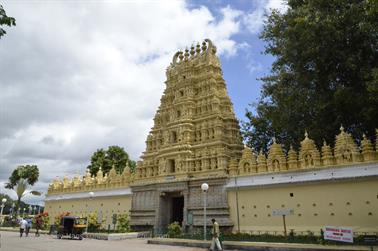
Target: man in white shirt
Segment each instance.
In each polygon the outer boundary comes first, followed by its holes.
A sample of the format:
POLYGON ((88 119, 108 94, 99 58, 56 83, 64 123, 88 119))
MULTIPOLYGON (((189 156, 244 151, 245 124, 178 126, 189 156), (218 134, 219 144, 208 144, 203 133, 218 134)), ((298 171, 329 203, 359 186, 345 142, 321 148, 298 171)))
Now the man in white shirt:
POLYGON ((217 223, 215 219, 212 219, 213 226, 212 231, 213 238, 212 239, 210 250, 214 251, 215 249, 215 245, 216 247, 218 248, 216 249, 221 251, 222 249, 219 239, 220 231, 218 221, 217 223))
POLYGON ((25 219, 21 218, 20 223, 20 238, 22 237, 23 233, 27 227, 28 223, 25 219))

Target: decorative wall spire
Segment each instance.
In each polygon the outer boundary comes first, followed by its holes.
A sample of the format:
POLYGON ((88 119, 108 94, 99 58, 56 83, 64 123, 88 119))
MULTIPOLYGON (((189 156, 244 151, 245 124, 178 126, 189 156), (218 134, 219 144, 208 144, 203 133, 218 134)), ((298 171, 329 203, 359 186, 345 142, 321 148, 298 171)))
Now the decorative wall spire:
POLYGON ((293 170, 298 169, 298 156, 297 152, 293 149, 292 145, 290 145, 290 148, 288 152, 288 166, 289 170, 293 170))
POLYGON ((373 148, 373 146, 371 142, 366 136, 367 135, 363 134, 363 138, 361 142, 362 151, 363 161, 367 162, 368 161, 372 161, 376 159, 376 153, 373 148))
POLYGON ((266 157, 264 153, 263 153, 261 149, 260 152, 257 158, 257 166, 258 172, 267 172, 267 166, 266 157))
POLYGON ((335 154, 336 164, 344 164, 356 162, 360 161, 360 154, 358 150, 357 146, 352 137, 349 133, 345 132, 343 126, 341 126, 340 129, 340 134, 336 136, 335 150, 335 154))
POLYGON ((273 143, 270 148, 268 155, 268 159, 267 164, 269 173, 270 172, 276 172, 280 171, 287 170, 286 163, 286 158, 282 150, 282 146, 276 142, 276 140, 274 136, 273 138, 273 143))
POLYGON ((300 167, 303 169, 308 168, 317 167, 315 166, 320 166, 320 154, 313 140, 308 137, 308 134, 306 130, 305 132, 305 139, 299 144, 301 144, 299 156, 300 167))
POLYGON ((104 181, 103 173, 101 165, 96 175, 96 177, 97 183, 102 184, 104 181))
POLYGON ((322 164, 323 166, 327 166, 334 165, 334 159, 331 148, 329 145, 328 146, 325 140, 323 141, 322 152, 322 156, 321 161, 322 159, 322 164))
POLYGON ((245 146, 244 150, 243 150, 241 159, 239 162, 239 174, 257 173, 257 166, 256 157, 253 153, 251 149, 249 147, 245 146))
POLYGON ((115 170, 115 166, 113 163, 111 170, 109 172, 109 177, 110 179, 114 179, 117 175, 116 168, 115 170))

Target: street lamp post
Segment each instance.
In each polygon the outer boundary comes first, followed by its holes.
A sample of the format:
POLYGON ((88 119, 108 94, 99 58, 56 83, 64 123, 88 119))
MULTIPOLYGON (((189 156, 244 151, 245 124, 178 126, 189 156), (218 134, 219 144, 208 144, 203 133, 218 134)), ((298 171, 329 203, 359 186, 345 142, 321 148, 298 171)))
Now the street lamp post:
POLYGON ((2 219, 3 214, 3 210, 5 206, 5 203, 8 201, 6 200, 8 199, 4 198, 3 197, 1 206, 1 210, 0 217, 1 215, 0 222, 1 227, 3 223, 3 217, 2 219))
MULTIPOLYGON (((86 223, 86 234, 88 231, 89 217, 89 213, 90 207, 88 204, 87 222, 86 223)), ((91 192, 88 193, 89 197, 89 201, 93 198, 94 194, 95 193, 91 191, 91 192)))
POLYGON ((204 195, 204 240, 206 240, 206 212, 207 196, 207 192, 209 188, 209 185, 207 183, 203 183, 201 186, 201 190, 203 191, 204 195))
POLYGON ((8 199, 4 198, 3 197, 1 207, 1 211, 0 215, 2 216, 3 214, 3 210, 5 206, 5 203, 8 201, 6 200, 8 199))
POLYGON ((15 204, 13 201, 11 208, 11 217, 12 219, 14 212, 15 204))

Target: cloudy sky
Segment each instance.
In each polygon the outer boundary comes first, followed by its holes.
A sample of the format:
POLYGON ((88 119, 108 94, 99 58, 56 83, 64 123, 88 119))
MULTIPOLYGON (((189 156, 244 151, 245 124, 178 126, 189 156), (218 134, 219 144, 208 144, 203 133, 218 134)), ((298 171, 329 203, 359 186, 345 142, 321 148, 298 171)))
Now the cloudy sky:
MULTIPOLYGON (((264 13, 275 7, 285 12, 285 5, 280 0, 188 1, 116 1, 10 0, 1 2, 8 15, 16 18, 17 27, 6 28, 7 33, 0 41, 0 192, 16 195, 3 187, 13 169, 21 164, 37 164, 41 174, 35 189, 45 192, 50 181, 57 176, 83 174, 93 152, 97 149, 115 145, 123 146, 133 159, 137 161, 145 147, 145 140, 164 89, 165 71, 176 51, 206 38, 212 39, 218 49, 228 90, 239 120, 244 120, 244 113, 249 103, 255 102, 259 95, 261 82, 256 79, 268 74, 273 57, 262 54, 265 45, 257 37, 263 26, 264 13)), ((42 203, 43 198, 27 196, 25 202, 42 203)))

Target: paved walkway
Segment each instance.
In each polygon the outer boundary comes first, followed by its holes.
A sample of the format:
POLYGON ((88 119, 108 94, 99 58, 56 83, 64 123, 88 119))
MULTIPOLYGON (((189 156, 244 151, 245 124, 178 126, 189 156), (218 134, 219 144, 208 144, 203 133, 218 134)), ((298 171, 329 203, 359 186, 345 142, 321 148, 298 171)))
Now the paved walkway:
POLYGON ((133 239, 114 241, 107 241, 90 239, 78 240, 64 239, 60 240, 55 237, 57 236, 42 235, 39 237, 35 237, 34 234, 30 234, 29 237, 24 237, 20 238, 18 232, 10 232, 0 231, 0 250, 3 251, 119 251, 117 250, 123 251, 127 250, 134 251, 153 251, 157 250, 178 251, 203 251, 207 249, 188 247, 183 247, 159 245, 147 244, 147 239, 133 239))

